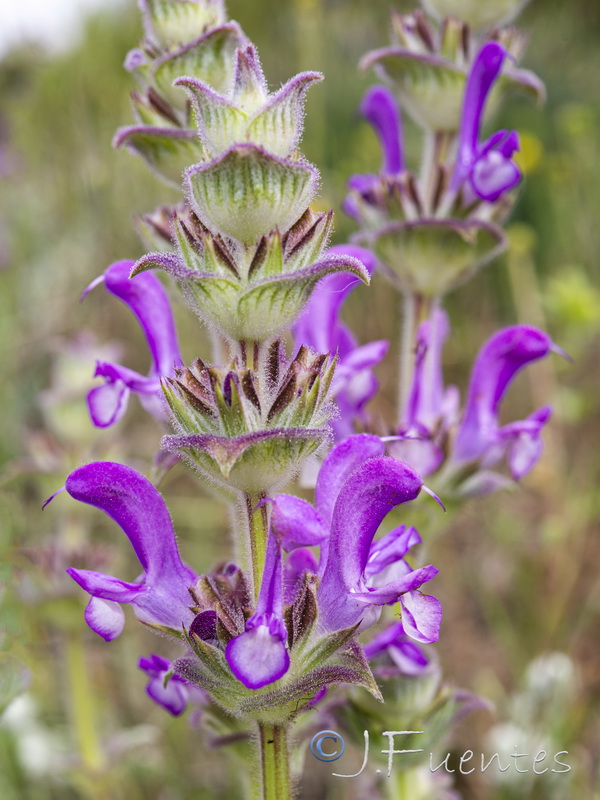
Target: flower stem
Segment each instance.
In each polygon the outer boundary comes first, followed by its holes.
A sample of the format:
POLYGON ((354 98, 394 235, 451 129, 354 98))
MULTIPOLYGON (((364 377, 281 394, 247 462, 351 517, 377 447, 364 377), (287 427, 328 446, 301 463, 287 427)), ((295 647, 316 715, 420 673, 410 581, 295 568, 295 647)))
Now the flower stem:
POLYGON ((403 323, 401 335, 399 373, 398 406, 398 423, 400 428, 406 427, 408 423, 408 406, 414 372, 417 342, 417 334, 420 324, 427 319, 438 302, 436 298, 432 298, 410 293, 406 293, 403 298, 403 323))
POLYGON ((386 782, 387 790, 387 797, 391 800, 424 800, 424 796, 418 772, 414 769, 407 769, 394 771, 390 779, 386 782))
POLYGON ((287 739, 287 730, 285 726, 279 725, 268 725, 259 723, 259 737, 261 776, 261 787, 260 794, 255 795, 257 800, 289 800, 291 793, 291 788, 287 739))
POLYGON ((68 636, 66 653, 67 657, 67 666, 71 691, 73 721, 81 760, 85 770, 94 773, 99 773, 103 766, 103 760, 102 753, 97 736, 97 723, 94 705, 94 692, 89 680, 88 666, 85 657, 85 650, 80 636, 72 634, 68 636))

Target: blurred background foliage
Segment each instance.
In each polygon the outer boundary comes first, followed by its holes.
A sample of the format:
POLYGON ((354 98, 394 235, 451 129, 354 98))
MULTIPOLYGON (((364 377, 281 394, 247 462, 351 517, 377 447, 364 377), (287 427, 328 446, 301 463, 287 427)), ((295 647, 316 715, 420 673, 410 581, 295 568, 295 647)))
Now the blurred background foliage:
MULTIPOLYGON (((127 634, 108 647, 83 626, 83 597, 63 572, 71 564, 129 576, 136 565, 112 525, 61 497, 42 516, 40 506, 76 465, 96 458, 121 459, 146 472, 162 433, 133 401, 125 423, 107 432, 91 430, 84 401, 97 355, 118 350, 127 365, 145 371, 148 359, 140 332, 123 307, 100 289, 79 305, 80 291, 113 260, 142 255, 132 218, 177 195, 157 182, 137 160, 110 147, 115 128, 129 122, 130 79, 121 64, 141 35, 134 0, 121 11, 90 18, 81 42, 68 53, 50 56, 31 43, 12 51, 0 65, 0 349, 2 356, 2 529, 0 533, 0 710, 17 695, 0 724, 0 796, 5 800, 148 798, 179 800, 241 796, 241 788, 190 716, 174 721, 147 699, 137 659, 163 645, 129 619, 127 634)), ((511 249, 448 300, 454 331, 446 350, 447 378, 464 388, 470 364, 482 341, 500 325, 526 321, 546 328, 574 359, 573 365, 550 359, 520 378, 510 397, 513 411, 550 402, 556 407, 543 460, 521 489, 469 504, 446 536, 433 544, 432 561, 443 569, 435 585, 446 612, 439 652, 448 679, 493 700, 497 710, 471 715, 450 747, 487 751, 491 726, 517 725, 541 678, 540 656, 560 652, 553 688, 532 711, 532 722, 569 753, 574 768, 564 782, 500 782, 477 775, 462 778, 461 790, 467 800, 599 798, 600 600, 598 521, 600 287, 597 275, 600 246, 600 98, 600 6, 596 0, 533 0, 519 22, 532 36, 525 63, 546 81, 549 102, 541 109, 514 97, 499 115, 498 125, 521 131, 526 180, 509 226, 511 249)), ((356 106, 373 76, 358 73, 356 62, 366 50, 387 44, 388 0, 230 0, 228 8, 257 45, 273 88, 301 69, 321 69, 327 80, 309 94, 304 151, 322 170, 321 206, 339 209, 349 173, 376 171, 380 157, 373 133, 357 117, 356 106)), ((199 571, 214 565, 229 527, 228 515, 192 477, 176 469, 163 486, 186 560, 199 571)), ((396 335, 400 314, 383 280, 353 295, 347 313, 362 341, 396 335)), ((189 312, 179 307, 177 316, 186 359, 208 353, 208 342, 189 312)), ((390 412, 394 401, 393 370, 383 367, 378 412, 390 412)), ((306 798, 343 797, 341 785, 311 786, 306 798)), ((352 223, 338 212, 336 243, 353 233, 352 223)))

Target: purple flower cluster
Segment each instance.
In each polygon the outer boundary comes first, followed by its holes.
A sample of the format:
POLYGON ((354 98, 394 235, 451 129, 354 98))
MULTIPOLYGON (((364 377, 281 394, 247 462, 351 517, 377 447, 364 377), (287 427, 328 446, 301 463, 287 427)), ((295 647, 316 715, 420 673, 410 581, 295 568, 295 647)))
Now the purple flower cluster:
MULTIPOLYGON (((374 541, 381 523, 393 508, 417 498, 423 481, 408 465, 384 455, 385 444, 376 436, 360 435, 349 438, 332 449, 321 469, 315 490, 316 507, 294 496, 280 494, 267 501, 272 509, 265 566, 256 605, 242 632, 228 641, 224 653, 233 675, 247 688, 257 690, 284 677, 291 666, 284 606, 293 605, 308 572, 318 577, 316 639, 344 629, 363 630, 377 622, 383 606, 400 603, 403 633, 418 642, 429 643, 438 639, 442 607, 434 597, 422 594, 420 588, 438 573, 432 565, 414 569, 404 560, 409 550, 421 541, 416 529, 400 526, 374 541)), ((67 572, 91 597, 84 615, 89 626, 108 642, 121 634, 124 624, 123 604, 129 604, 143 623, 178 634, 183 628, 218 648, 216 629, 218 610, 207 608, 194 610, 193 589, 199 577, 181 561, 170 516, 161 495, 143 476, 125 465, 99 461, 77 469, 67 479, 65 490, 75 499, 101 509, 119 525, 129 539, 144 572, 132 583, 105 574, 71 567, 67 572)), ((164 686, 171 665, 156 655, 139 664, 150 677, 149 694, 173 713, 180 713, 187 699, 200 697, 182 678, 164 686)))
MULTIPOLYGON (((437 207, 447 210, 459 194, 461 208, 467 210, 477 202, 496 203, 521 181, 522 174, 512 158, 520 146, 516 131, 498 131, 484 141, 479 140, 487 100, 499 77, 508 52, 498 42, 489 42, 481 47, 471 66, 468 76, 463 101, 456 159, 446 193, 446 198, 437 197, 437 207)), ((344 211, 357 220, 363 213, 361 206, 377 205, 381 193, 386 193, 381 184, 406 172, 402 122, 399 108, 393 93, 384 86, 375 86, 367 91, 360 108, 361 113, 374 129, 382 149, 382 167, 379 175, 371 174, 356 175, 350 178, 348 185, 350 192, 344 203, 344 211)))

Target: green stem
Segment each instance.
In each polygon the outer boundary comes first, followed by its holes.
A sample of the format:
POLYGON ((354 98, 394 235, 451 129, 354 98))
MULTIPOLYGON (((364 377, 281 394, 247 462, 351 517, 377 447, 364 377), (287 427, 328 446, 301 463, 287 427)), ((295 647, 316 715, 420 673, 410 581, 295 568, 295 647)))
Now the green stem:
POLYGON ((264 492, 254 494, 245 494, 246 513, 248 522, 249 549, 255 601, 258 597, 265 563, 269 523, 267 506, 263 504, 259 508, 255 507, 266 496, 264 492))
POLYGON ((398 405, 398 425, 403 428, 407 423, 408 404, 415 365, 417 338, 418 329, 421 323, 428 318, 439 301, 435 298, 425 297, 407 292, 403 298, 403 323, 401 335, 399 374, 398 405))
POLYGON ((289 763, 286 726, 268 725, 259 723, 259 746, 260 750, 261 780, 260 790, 254 794, 254 798, 262 800, 288 800, 291 796, 291 785, 289 771, 289 763))
POLYGON ((400 348, 398 401, 398 421, 400 426, 404 425, 406 416, 413 364, 413 359, 415 336, 416 296, 407 292, 403 297, 403 317, 400 348))
POLYGON ((94 699, 94 691, 89 680, 89 674, 85 656, 85 650, 81 637, 77 635, 69 635, 67 642, 66 652, 68 674, 72 705, 71 709, 81 761, 87 772, 99 773, 103 766, 103 759, 100 745, 97 735, 97 726, 94 699))
POLYGON ((423 796, 418 773, 415 769, 398 769, 392 772, 391 778, 386 781, 387 797, 391 800, 422 800, 423 796))

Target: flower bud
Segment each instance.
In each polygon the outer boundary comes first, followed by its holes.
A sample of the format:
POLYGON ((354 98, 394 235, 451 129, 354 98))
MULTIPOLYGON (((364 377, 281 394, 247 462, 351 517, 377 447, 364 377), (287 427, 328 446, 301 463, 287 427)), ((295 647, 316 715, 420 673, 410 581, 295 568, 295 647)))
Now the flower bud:
POLYGON ((464 21, 475 30, 490 28, 506 24, 518 15, 528 0, 422 0, 423 5, 427 12, 439 18, 446 17, 456 17, 464 21))

